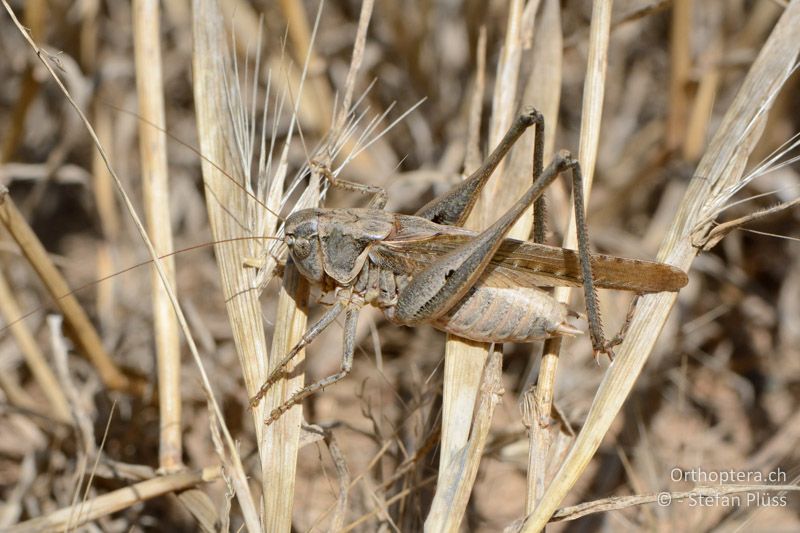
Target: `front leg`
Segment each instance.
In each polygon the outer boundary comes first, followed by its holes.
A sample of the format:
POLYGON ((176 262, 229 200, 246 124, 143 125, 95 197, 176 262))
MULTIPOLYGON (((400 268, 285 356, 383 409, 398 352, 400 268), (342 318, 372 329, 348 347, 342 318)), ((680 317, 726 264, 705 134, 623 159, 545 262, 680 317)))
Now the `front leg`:
POLYGON ((284 357, 274 368, 265 382, 254 396, 250 400, 250 407, 255 408, 274 384, 282 377, 286 365, 306 346, 311 342, 339 316, 346 306, 342 301, 337 301, 337 303, 332 307, 315 323, 306 331, 300 340, 284 357))
POLYGON ((340 371, 333 375, 327 377, 303 388, 296 392, 285 402, 273 410, 265 421, 265 425, 271 424, 292 407, 300 403, 306 398, 318 391, 343 379, 351 371, 352 367, 355 345, 356 329, 359 312, 357 307, 351 305, 347 307, 345 318, 342 362, 340 371))

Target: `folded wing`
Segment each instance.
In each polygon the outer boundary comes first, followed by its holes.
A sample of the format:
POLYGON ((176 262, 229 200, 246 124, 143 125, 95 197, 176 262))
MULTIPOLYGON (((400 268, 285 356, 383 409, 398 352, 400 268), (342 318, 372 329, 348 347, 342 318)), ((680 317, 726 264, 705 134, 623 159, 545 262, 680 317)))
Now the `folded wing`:
MULTIPOLYGON (((582 278, 577 251, 510 239, 505 239, 480 282, 485 285, 500 287, 529 286, 547 287, 564 286, 582 286, 582 278)), ((677 291, 688 283, 688 276, 678 268, 662 263, 624 258, 594 253, 591 257, 594 280, 597 287, 641 293, 677 291)), ((471 233, 459 228, 451 233, 447 231, 433 235, 422 232, 412 235, 402 235, 376 243, 369 255, 398 271, 412 274, 419 271, 473 237, 471 233)))

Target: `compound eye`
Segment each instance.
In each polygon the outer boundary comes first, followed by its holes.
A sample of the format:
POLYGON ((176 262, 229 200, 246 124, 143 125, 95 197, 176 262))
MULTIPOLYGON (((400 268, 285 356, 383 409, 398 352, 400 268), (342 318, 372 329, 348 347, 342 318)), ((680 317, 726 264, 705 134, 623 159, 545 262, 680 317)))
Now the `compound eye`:
POLYGON ((311 245, 308 239, 298 237, 294 237, 292 245, 292 250, 293 254, 296 258, 301 260, 307 258, 311 251, 311 245))

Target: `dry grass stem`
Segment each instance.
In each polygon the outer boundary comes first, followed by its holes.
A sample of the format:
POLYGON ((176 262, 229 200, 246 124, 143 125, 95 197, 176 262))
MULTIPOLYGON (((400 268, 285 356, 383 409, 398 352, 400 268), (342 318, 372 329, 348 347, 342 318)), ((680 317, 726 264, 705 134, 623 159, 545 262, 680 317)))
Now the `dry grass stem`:
MULTIPOLYGON (((40 86, 39 81, 35 78, 33 64, 28 64, 25 68, 19 90, 11 120, 3 134, 0 149, 0 164, 9 161, 13 156, 20 142, 26 118, 40 86)), ((23 15, 25 24, 34 40, 40 40, 44 33, 47 14, 47 6, 45 0, 32 0, 26 2, 23 15)))
POLYGON ((663 503, 668 496, 670 502, 678 502, 691 498, 717 498, 729 495, 754 492, 758 493, 793 492, 800 491, 800 486, 796 485, 717 485, 713 486, 697 486, 692 491, 672 492, 663 492, 655 494, 645 494, 623 497, 606 498, 567 507, 558 510, 552 518, 551 522, 571 521, 591 514, 618 510, 640 505, 663 503))
MULTIPOLYGON (((98 279, 110 278, 108 283, 102 283, 98 286, 96 302, 102 328, 104 332, 112 331, 120 325, 115 320, 115 282, 111 278, 116 271, 113 246, 119 238, 120 228, 120 218, 118 208, 115 201, 113 181, 98 150, 94 147, 91 164, 92 180, 92 190, 97 206, 97 212, 103 231, 104 239, 97 252, 97 275, 98 279)), ((111 109, 96 102, 93 109, 92 117, 101 145, 109 147, 113 159, 113 131, 111 109)))
MULTIPOLYGON (((173 251, 172 227, 170 214, 164 107, 160 38, 160 14, 157 0, 135 0, 132 5, 137 89, 139 112, 143 119, 139 124, 141 171, 143 194, 148 230, 158 255, 162 256, 173 251)), ((164 472, 174 471, 183 467, 182 454, 180 343, 177 321, 168 296, 159 279, 157 271, 153 271, 152 282, 153 320, 158 371, 160 431, 159 465, 164 472)), ((161 261, 168 283, 175 288, 175 273, 174 258, 170 256, 161 261)))
MULTIPOLYGON (((499 142, 520 110, 517 105, 519 74, 525 37, 533 30, 524 27, 524 12, 525 6, 523 0, 513 0, 509 5, 508 16, 501 53, 497 68, 497 77, 492 93, 492 105, 487 147, 490 152, 499 142)), ((515 150, 512 151, 507 160, 500 163, 493 173, 502 179, 488 180, 484 190, 465 226, 474 229, 485 229, 497 218, 497 214, 512 204, 519 196, 516 192, 527 189, 529 176, 520 180, 518 176, 513 176, 505 171, 506 165, 510 162, 515 150)), ((523 232, 525 222, 519 222, 509 235, 514 238, 523 232)), ((530 134, 526 132, 515 149, 519 150, 530 134)), ((530 4, 534 9, 540 3, 536 0, 530 4)), ((524 150, 530 154, 530 144, 524 150)), ((534 16, 529 16, 528 21, 532 23, 534 16)))
POLYGON ((425 531, 458 531, 463 518, 464 508, 470 497, 488 435, 495 408, 503 394, 502 377, 502 353, 498 350, 491 349, 483 373, 477 398, 475 402, 474 418, 468 424, 471 429, 467 443, 454 454, 444 469, 445 475, 440 475, 430 511, 425 522, 425 531))
MULTIPOLYGON (((627 0, 605 1, 513 0, 509 2, 253 2, 249 0, 1 2, 25 8, 24 22, 0 15, 0 174, 2 217, 58 268, 109 355, 122 387, 133 379, 142 395, 111 390, 80 342, 66 343, 60 315, 40 318, 53 300, 14 240, 0 243, 0 432, 0 529, 270 531, 466 531, 607 529, 705 531, 743 528, 800 530, 796 484, 800 389, 800 217, 800 120, 797 114, 799 9, 795 2, 627 0), (676 294, 645 295, 613 360, 592 361, 587 334, 546 343, 489 345, 448 338, 427 324, 400 328, 380 306, 364 305, 357 323, 338 317, 289 362, 285 355, 336 299, 347 298, 348 281, 308 282, 290 262, 284 220, 304 208, 362 209, 372 196, 331 186, 351 182, 385 190, 395 229, 380 246, 367 243, 369 264, 381 263, 408 218, 478 168, 513 119, 530 106, 541 111, 546 127, 526 130, 488 182, 468 226, 477 230, 496 220, 531 184, 534 145, 542 144, 545 165, 559 148, 577 154, 592 196, 586 207, 592 252, 630 259, 663 259, 687 271, 691 281, 676 294), (175 329, 167 324, 177 285, 186 315, 174 306, 192 358, 178 359, 175 329), (690 478, 696 471, 753 473, 742 486, 690 478), (342 370, 348 377, 287 407, 287 397, 342 370), (692 498, 748 498, 760 495, 759 505, 692 507, 692 498), (291 363, 272 377, 255 409, 248 405, 279 361, 291 363), (347 322, 346 351, 354 348, 352 367, 342 368, 342 323, 347 322), (144 206, 149 228, 146 233, 131 205, 144 206), (167 283, 151 298, 153 271, 167 283), (140 175, 154 180, 141 195, 140 175), (658 506, 661 490, 673 503, 658 506), (172 356, 156 356, 168 344, 172 356)), ((569 172, 547 188, 547 221, 530 234, 534 209, 525 210, 512 236, 575 248, 569 172)), ((631 292, 602 289, 598 293, 608 338, 620 329, 631 292)), ((583 296, 558 288, 570 325, 585 332, 583 296)), ((430 244, 422 240, 400 264, 390 260, 398 289, 430 244)), ((511 324, 502 299, 481 310, 476 327, 511 324)), ((517 272, 499 271, 495 260, 483 282, 518 285, 517 272)), ((538 276, 522 283, 551 293, 565 279, 538 276)), ((613 271, 656 282, 648 273, 620 260, 613 271)), ((321 231, 327 260, 342 257, 321 231)), ((356 306, 376 294, 370 289, 350 296, 356 306)), ((607 280, 606 260, 596 259, 595 275, 607 280)))
POLYGON ((339 113, 335 120, 332 130, 334 138, 341 134, 345 125, 345 122, 351 111, 352 101, 358 74, 363 62, 368 28, 374 6, 374 0, 365 0, 362 4, 359 19, 357 31, 353 47, 353 51, 350 66, 345 83, 345 91, 339 113))
MULTIPOLYGON (((695 172, 692 180, 658 255, 658 259, 688 270, 697 252, 692 243, 693 234, 698 233, 697 225, 729 198, 741 178, 747 160, 761 133, 768 111, 778 92, 793 69, 800 46, 795 34, 800 20, 800 1, 795 0, 789 4, 755 61, 695 172)), ((569 454, 546 491, 534 513, 527 518, 522 529, 530 532, 541 530, 586 467, 634 384, 663 327, 676 298, 674 292, 645 295, 639 302, 624 343, 618 347, 616 360, 607 373, 594 399, 585 424, 569 454)))
POLYGON ((0 219, 42 281, 63 314, 71 330, 69 330, 80 350, 94 365, 107 387, 118 390, 125 390, 140 394, 143 390, 143 382, 129 379, 111 359, 103 346, 99 335, 63 277, 53 263, 44 247, 16 206, 5 188, 0 185, 0 219))
MULTIPOLYGON (((264 507, 264 530, 269 531, 287 531, 291 529, 298 451, 303 417, 301 405, 296 405, 263 430, 263 436, 260 442, 260 451, 263 459, 264 507)), ((290 264, 285 270, 276 315, 276 327, 271 349, 276 364, 301 339, 307 325, 307 312, 308 284, 290 264)), ((277 382, 263 402, 267 414, 284 404, 293 393, 301 389, 304 384, 304 351, 301 351, 287 367, 288 378, 277 382)))
MULTIPOLYGON (((545 121, 544 161, 551 161, 555 148, 555 141, 558 124, 558 113, 561 95, 563 37, 558 2, 554 0, 545 0, 542 10, 541 20, 534 35, 533 58, 533 68, 526 89, 525 100, 541 111, 545 121)), ((548 407, 552 404, 552 399, 540 399, 540 405, 548 410, 542 413, 536 412, 535 397, 530 399, 527 392, 523 401, 532 403, 531 408, 533 415, 527 425, 529 433, 528 480, 526 495, 526 511, 531 512, 536 502, 543 492, 550 444, 551 421, 548 407)), ((543 383, 542 392, 549 391, 543 383)), ((530 143, 531 139, 525 139, 530 143)))
MULTIPOLYGON (((578 157, 583 175, 583 192, 586 206, 589 199, 597 156, 603 107, 611 20, 612 0, 605 0, 594 4, 589 39, 589 49, 584 87, 578 157)), ((545 340, 535 394, 536 407, 534 411, 539 418, 537 424, 533 426, 536 449, 529 452, 532 459, 538 463, 533 475, 529 476, 528 493, 534 492, 535 497, 529 499, 537 500, 541 498, 546 474, 548 470, 547 459, 549 451, 550 437, 543 434, 550 431, 552 406, 555 393, 556 374, 562 342, 561 337, 545 340)), ((574 212, 570 211, 570 217, 564 234, 563 247, 573 249, 577 248, 577 236, 574 212)), ((556 287, 553 294, 554 298, 565 303, 569 302, 571 290, 567 287, 556 287)))
MULTIPOLYGON (((451 531, 458 528, 467 504, 483 452, 482 444, 487 436, 480 431, 483 426, 474 424, 476 399, 487 364, 488 346, 449 336, 445 354, 444 391, 442 414, 442 446, 438 486, 431 512, 425 526, 432 531, 451 531)), ((531 2, 526 6, 520 1, 510 3, 504 44, 497 72, 489 133, 489 150, 495 146, 519 111, 517 89, 524 42, 533 30, 538 1, 531 2)), ((530 184, 531 168, 532 132, 526 132, 509 155, 507 164, 501 163, 495 171, 495 178, 488 182, 465 226, 481 230, 494 220, 498 213, 508 208, 530 184)), ((530 232, 533 219, 531 210, 516 223, 509 235, 514 238, 526 239, 530 232)), ((521 108, 536 104, 535 94, 529 93, 522 100, 521 108)), ((546 90, 553 91, 552 87, 561 81, 557 73, 546 90)), ((471 118, 470 128, 478 128, 480 123, 471 118)), ((482 87, 482 73, 478 72, 478 88, 482 87)), ((549 106, 548 111, 552 111, 552 101, 548 101, 549 106)), ((532 73, 529 83, 535 83, 532 73)), ((473 148, 466 153, 475 153, 473 148)))
MULTIPOLYGON (((19 22, 7 1, 3 0, 4 7, 23 36, 36 53, 38 57, 71 105, 78 114, 104 161, 124 202, 126 208, 148 250, 175 311, 202 379, 203 387, 215 418, 225 437, 225 443, 230 455, 229 473, 232 477, 248 528, 252 531, 258 531, 258 524, 241 461, 218 405, 214 399, 212 389, 193 339, 177 299, 167 279, 157 255, 136 211, 119 178, 115 172, 93 128, 60 79, 48 62, 49 57, 29 36, 19 22)), ((16 210, 4 210, 2 212, 12 212, 12 217, 16 222, 11 224, 17 229, 21 228, 21 217, 16 210)), ((31 231, 26 240, 26 245, 34 236, 31 231)), ((61 299, 70 300, 69 296, 61 299)), ((3 204, 8 207, 10 202, 3 204)), ((44 252, 42 247, 40 254, 44 252)))
POLYGON ((339 531, 343 528, 348 508, 347 506, 349 499, 348 495, 351 484, 351 478, 347 464, 346 458, 343 454, 335 438, 334 434, 330 431, 325 431, 325 440, 329 452, 335 465, 339 491, 334 514, 331 520, 331 525, 329 529, 332 531, 339 531))
POLYGON ((723 41, 718 36, 704 61, 708 65, 698 84, 697 92, 690 111, 686 131, 682 133, 683 139, 682 147, 684 160, 697 161, 706 145, 709 125, 708 121, 711 117, 722 72, 719 64, 723 54, 723 41))
POLYGON ((667 124, 667 146, 672 149, 679 148, 683 142, 684 136, 684 129, 689 109, 688 84, 690 80, 692 63, 691 50, 691 41, 685 37, 691 35, 694 0, 674 0, 673 4, 670 40, 670 112, 667 124))
POLYGON ((0 271, 0 313, 10 325, 10 329, 39 387, 48 400, 53 418, 63 423, 69 423, 71 419, 64 393, 56 377, 30 331, 25 322, 15 321, 22 313, 4 274, 0 271))
MULTIPOLYGON (((310 90, 314 97, 308 102, 312 107, 306 110, 313 119, 313 126, 317 131, 322 132, 329 128, 334 118, 333 93, 320 67, 321 61, 314 50, 311 26, 303 3, 290 0, 280 0, 280 6, 284 13, 287 23, 288 34, 298 61, 306 63, 312 73, 306 81, 311 86, 310 90)), ((320 5, 320 10, 324 6, 320 5)))
POLYGON ((208 467, 200 471, 170 474, 143 481, 72 506, 63 508, 44 516, 27 521, 7 529, 7 533, 18 533, 38 531, 65 531, 67 527, 76 528, 103 517, 156 497, 198 486, 216 480, 222 471, 219 467, 208 467), (80 516, 79 520, 71 522, 73 516, 80 516))
POLYGON ((469 175, 470 172, 479 167, 482 161, 482 152, 480 143, 481 117, 486 79, 486 56, 487 38, 486 29, 484 25, 480 29, 476 51, 476 67, 474 85, 472 91, 466 128, 467 134, 464 162, 464 176, 469 175))
POLYGON ((563 37, 560 10, 557 0, 543 0, 540 17, 535 26, 534 40, 530 54, 531 72, 527 81, 523 100, 540 111, 545 119, 544 160, 550 161, 555 151, 555 141, 558 128, 558 115, 561 99, 563 50, 563 37))
MULTIPOLYGON (((71 499, 72 507, 76 513, 80 511, 75 505, 81 497, 81 488, 83 488, 88 468, 89 460, 93 457, 99 458, 98 448, 96 444, 92 417, 85 407, 81 395, 70 374, 66 342, 61 332, 62 328, 62 317, 58 315, 49 315, 47 321, 50 334, 50 341, 55 369, 66 396, 76 432, 80 439, 80 450, 78 454, 75 483, 71 499)), ((74 513, 69 519, 67 530, 74 523, 80 519, 79 515, 74 513)), ((85 485, 84 494, 87 494, 91 486, 91 478, 85 485)))

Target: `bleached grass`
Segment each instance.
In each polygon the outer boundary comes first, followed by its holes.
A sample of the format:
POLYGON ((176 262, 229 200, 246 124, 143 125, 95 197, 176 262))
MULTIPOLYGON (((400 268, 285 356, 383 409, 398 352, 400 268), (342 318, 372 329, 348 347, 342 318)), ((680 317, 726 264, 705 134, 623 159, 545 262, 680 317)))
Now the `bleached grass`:
MULTIPOLYGON (((603 0, 594 4, 590 29, 588 59, 584 86, 578 158, 583 176, 583 187, 584 205, 588 205, 597 156, 604 98, 608 49, 613 1, 603 0)), ((556 337, 545 341, 542 352, 542 359, 534 395, 534 405, 533 410, 537 423, 532 429, 529 455, 528 494, 526 505, 527 512, 531 512, 542 495, 549 469, 548 458, 551 441, 551 414, 555 393, 556 378, 562 338, 556 337)), ((569 220, 564 235, 563 248, 577 249, 577 235, 574 211, 570 210, 569 220)), ((571 292, 570 287, 556 287, 552 295, 557 300, 568 304, 571 292)))
MULTIPOLYGON (((299 341, 307 326, 308 283, 289 265, 285 271, 279 297, 271 350, 267 350, 258 298, 260 291, 272 277, 276 261, 285 251, 280 241, 271 241, 260 251, 251 240, 230 240, 242 237, 279 237, 283 229, 277 214, 287 208, 287 201, 305 177, 309 181, 290 211, 317 206, 325 189, 318 176, 304 167, 287 185, 289 148, 296 130, 309 160, 317 160, 328 166, 353 136, 360 118, 352 115, 351 109, 357 74, 362 61, 367 28, 373 3, 363 3, 354 50, 342 105, 331 121, 332 128, 321 145, 309 153, 299 126, 300 106, 304 100, 304 86, 313 57, 313 47, 322 12, 321 4, 311 29, 296 28, 292 34, 305 58, 296 91, 283 90, 272 112, 279 117, 286 105, 291 105, 289 129, 277 160, 273 160, 276 134, 272 132, 268 144, 266 129, 261 130, 260 145, 256 141, 255 100, 261 55, 256 56, 251 90, 248 80, 250 70, 246 64, 242 73, 234 58, 232 73, 227 48, 218 44, 226 41, 221 14, 213 2, 197 1, 195 5, 195 91, 201 152, 209 157, 203 166, 208 210, 215 241, 226 241, 216 245, 227 309, 249 396, 258 390, 275 364, 299 341), (262 257, 259 272, 244 267, 248 258, 262 257), (251 175, 252 161, 257 161, 257 176, 251 175), (231 177, 239 184, 233 187, 229 181, 231 177), (239 81, 243 76, 244 91, 239 81)), ((301 443, 302 405, 295 406, 268 427, 264 425, 265 415, 281 405, 305 383, 302 372, 293 375, 292 369, 302 366, 304 355, 302 351, 287 369, 289 377, 277 383, 252 413, 259 448, 263 509, 263 528, 268 531, 283 531, 291 528, 297 456, 301 443)), ((367 126, 336 173, 370 143, 365 141, 381 117, 367 126)), ((273 76, 269 74, 262 123, 267 123, 273 76)), ((292 87, 288 65, 277 76, 286 79, 286 87, 292 87)))
MULTIPOLYGON (((144 120, 139 122, 139 137, 142 187, 148 230, 158 255, 163 256, 173 251, 173 243, 169 199, 169 185, 160 38, 160 13, 158 0, 133 0, 134 51, 139 112, 144 120)), ((158 374, 159 420, 159 465, 163 472, 177 471, 183 467, 181 408, 181 359, 178 323, 166 292, 161 283, 157 273, 153 271, 151 286, 153 313, 153 323, 158 374)), ((174 258, 170 256, 161 261, 169 284, 176 288, 174 258)))
MULTIPOLYGON (((439 474, 437 488, 425 526, 429 531, 457 531, 463 519, 477 474, 495 405, 499 400, 501 385, 500 378, 494 373, 497 366, 502 367, 502 351, 491 346, 447 335, 443 384, 442 430, 439 474)), ((529 2, 526 7, 521 0, 510 3, 505 39, 497 72, 489 131, 489 151, 495 147, 519 111, 517 90, 521 63, 526 42, 529 46, 539 1, 529 2)), ((506 210, 530 185, 532 133, 528 131, 517 143, 505 161, 499 165, 484 189, 465 225, 479 231, 489 225, 498 211, 506 210)), ((480 128, 478 105, 473 103, 469 126, 466 164, 474 164, 481 159, 475 156, 481 151, 475 148, 477 132, 480 128)), ((510 237, 526 239, 530 233, 533 218, 530 210, 512 229, 510 237)), ((475 101, 480 103, 484 72, 477 72, 475 101)), ((521 106, 538 105, 536 101, 524 100, 521 106)), ((483 44, 480 40, 478 57, 483 57, 483 44)), ((475 169, 466 167, 465 174, 475 169)))
MULTIPOLYGON (((695 172, 671 227, 659 251, 658 259, 688 271, 698 251, 693 245, 693 235, 708 231, 709 223, 698 226, 714 209, 728 199, 736 183, 740 181, 748 158, 760 136, 772 103, 794 67, 800 44, 796 37, 796 29, 800 23, 800 0, 793 0, 787 7, 757 57, 695 172)), ((659 293, 643 296, 638 305, 625 340, 617 349, 617 357, 609 369, 593 401, 585 423, 566 459, 545 492, 535 511, 526 518, 521 530, 531 532, 542 530, 588 464, 634 385, 652 349, 677 297, 676 293, 659 293)))
POLYGON ((13 21, 69 102, 76 111, 98 150, 112 177, 125 206, 139 234, 146 246, 170 300, 199 371, 203 387, 207 397, 213 421, 221 430, 229 456, 223 459, 236 491, 248 530, 253 531, 260 530, 255 509, 241 461, 236 447, 226 425, 220 409, 215 399, 212 387, 203 366, 198 350, 179 303, 174 293, 151 241, 134 207, 95 132, 88 120, 50 64, 48 54, 39 48, 22 26, 7 1, 3 0, 3 4, 13 21))

